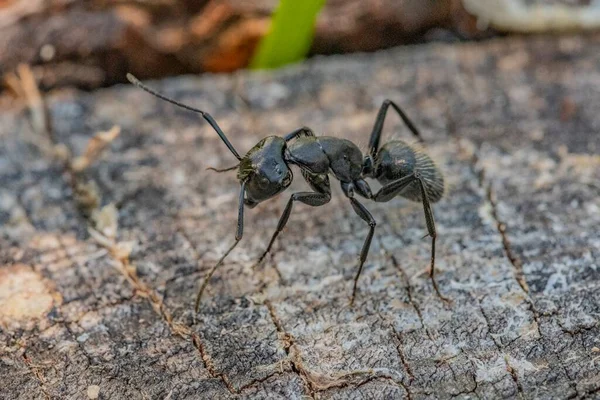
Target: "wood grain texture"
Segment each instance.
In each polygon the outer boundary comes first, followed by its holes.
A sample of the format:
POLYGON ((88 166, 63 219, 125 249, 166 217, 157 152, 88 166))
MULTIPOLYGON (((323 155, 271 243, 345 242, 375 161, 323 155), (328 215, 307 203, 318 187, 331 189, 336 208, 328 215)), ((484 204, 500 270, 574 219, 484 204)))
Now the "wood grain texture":
MULTIPOLYGON (((337 188, 331 203, 318 209, 297 205, 286 229, 276 244, 274 255, 255 271, 250 268, 270 238, 290 192, 306 186, 297 178, 289 192, 246 213, 245 238, 213 278, 196 321, 191 310, 200 280, 234 239, 238 184, 234 173, 216 174, 205 167, 228 167, 236 161, 199 116, 178 110, 132 87, 122 86, 86 94, 62 94, 46 98, 53 123, 52 140, 79 156, 94 133, 117 124, 123 129, 108 151, 82 175, 75 175, 47 149, 42 150, 25 111, 14 107, 0 113, 0 399, 84 399, 98 387, 101 399, 290 398, 340 399, 519 398, 596 398, 600 392, 599 271, 600 181, 599 134, 600 36, 514 38, 462 45, 426 45, 372 54, 324 58, 275 73, 169 79, 152 85, 180 100, 211 112, 242 153, 267 134, 282 134, 306 124, 317 133, 347 137, 365 147, 379 105, 386 97, 401 103, 424 133, 428 150, 446 172, 448 195, 434 207, 438 231, 438 282, 443 293, 454 301, 447 307, 435 296, 427 275, 429 246, 420 205, 399 199, 385 204, 365 203, 379 222, 354 309, 348 307, 356 259, 367 229, 337 188), (117 247, 132 250, 129 255, 102 246, 88 234, 89 221, 77 203, 74 190, 80 182, 94 181, 103 205, 113 203, 118 211, 117 247)), ((385 138, 409 136, 396 117, 390 116, 385 138)))

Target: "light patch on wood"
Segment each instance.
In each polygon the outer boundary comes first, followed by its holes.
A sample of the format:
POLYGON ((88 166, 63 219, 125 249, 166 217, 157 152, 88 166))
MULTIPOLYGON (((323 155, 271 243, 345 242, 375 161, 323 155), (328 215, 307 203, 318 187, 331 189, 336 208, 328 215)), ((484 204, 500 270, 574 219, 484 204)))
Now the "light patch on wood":
POLYGON ((501 380, 509 373, 507 370, 507 366, 509 366, 514 370, 518 377, 522 378, 526 372, 527 373, 536 371, 540 369, 530 362, 524 359, 517 359, 509 355, 501 355, 485 361, 479 360, 474 360, 476 367, 476 382, 497 382, 501 380))
POLYGON ((0 326, 6 327, 40 318, 51 309, 54 299, 47 287, 45 286, 41 276, 33 271, 28 266, 21 264, 17 264, 12 266, 4 268, 0 268, 0 326))
POLYGON ((100 387, 97 385, 89 385, 87 389, 87 394, 89 399, 98 399, 100 390, 100 387))
POLYGON ((110 239, 115 239, 117 234, 118 226, 118 212, 116 206, 112 203, 111 203, 99 209, 92 210, 91 219, 96 230, 106 237, 110 239))
POLYGON ((593 183, 597 181, 598 173, 600 169, 600 156, 596 154, 581 154, 569 153, 567 146, 560 146, 558 152, 560 159, 559 174, 570 175, 577 174, 585 178, 587 182, 593 183))
POLYGON ((71 164, 71 168, 76 172, 81 172, 87 168, 95 161, 99 158, 103 150, 114 140, 119 136, 121 128, 115 125, 110 130, 98 132, 91 138, 85 150, 84 154, 74 159, 71 164))

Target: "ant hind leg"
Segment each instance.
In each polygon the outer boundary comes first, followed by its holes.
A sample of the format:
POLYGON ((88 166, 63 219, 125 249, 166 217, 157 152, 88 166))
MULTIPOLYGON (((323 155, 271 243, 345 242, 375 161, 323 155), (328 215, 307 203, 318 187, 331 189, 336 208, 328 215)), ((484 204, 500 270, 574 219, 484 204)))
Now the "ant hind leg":
POLYGON ((382 104, 377 115, 369 141, 369 155, 374 156, 376 155, 379 149, 380 139, 388 109, 391 106, 398 114, 414 136, 421 142, 425 142, 424 141, 419 131, 414 124, 399 106, 394 102, 386 98, 382 104))
POLYGON ((437 235, 433 213, 425 186, 421 178, 418 175, 416 178, 420 188, 425 217, 426 224, 429 236, 432 238, 431 247, 431 254, 430 269, 429 273, 432 284, 436 293, 441 300, 448 304, 452 303, 450 299, 442 295, 436 282, 435 277, 435 248, 437 235))

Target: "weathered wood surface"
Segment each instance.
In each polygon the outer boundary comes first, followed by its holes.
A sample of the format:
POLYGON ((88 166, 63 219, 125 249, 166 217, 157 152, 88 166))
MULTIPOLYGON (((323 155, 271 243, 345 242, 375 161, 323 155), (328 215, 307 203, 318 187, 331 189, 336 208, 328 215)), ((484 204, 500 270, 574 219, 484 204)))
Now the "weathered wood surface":
MULTIPOLYGON (((357 255, 367 230, 337 189, 331 203, 321 208, 297 206, 272 258, 255 272, 250 267, 266 244, 287 199, 287 194, 247 212, 245 238, 213 279, 196 322, 191 311, 198 282, 234 238, 238 184, 233 173, 219 175, 204 168, 229 166, 235 161, 215 135, 197 116, 171 107, 134 88, 122 86, 89 94, 62 94, 47 98, 54 129, 52 140, 81 155, 92 134, 119 124, 123 132, 101 159, 90 167, 85 178, 95 181, 103 204, 113 203, 118 207, 118 248, 134 247, 131 253, 111 251, 89 236, 87 220, 73 195, 74 176, 44 143, 32 130, 26 111, 13 108, 0 113, 0 399, 85 399, 98 393, 101 399, 290 398, 489 398, 597 398, 600 394, 600 300, 598 262, 600 251, 600 140, 600 36, 498 40, 458 46, 431 45, 377 53, 321 59, 272 74, 179 78, 155 84, 169 95, 212 112, 241 152, 265 135, 280 134, 308 124, 318 133, 344 136, 365 146, 380 101, 389 96, 403 105, 423 131, 431 153, 447 173, 448 195, 434 207, 438 230, 438 279, 442 292, 454 301, 447 307, 434 295, 427 273, 429 247, 420 205, 398 199, 386 204, 365 203, 379 222, 354 309, 347 307, 357 255)), ((405 129, 391 116, 386 137, 405 129)), ((292 188, 306 187, 298 178, 292 188)))

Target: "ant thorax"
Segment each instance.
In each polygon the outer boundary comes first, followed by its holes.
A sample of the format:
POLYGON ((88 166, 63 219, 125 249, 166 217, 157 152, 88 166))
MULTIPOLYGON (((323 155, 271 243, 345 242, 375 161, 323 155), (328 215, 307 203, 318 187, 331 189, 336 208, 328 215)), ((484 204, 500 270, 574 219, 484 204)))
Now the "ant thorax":
POLYGON ((362 167, 362 154, 358 147, 349 140, 326 136, 316 137, 310 136, 299 138, 288 146, 286 153, 286 158, 290 162, 298 165, 314 174, 325 174, 330 172, 339 180, 343 182, 351 182, 361 177, 362 167))

